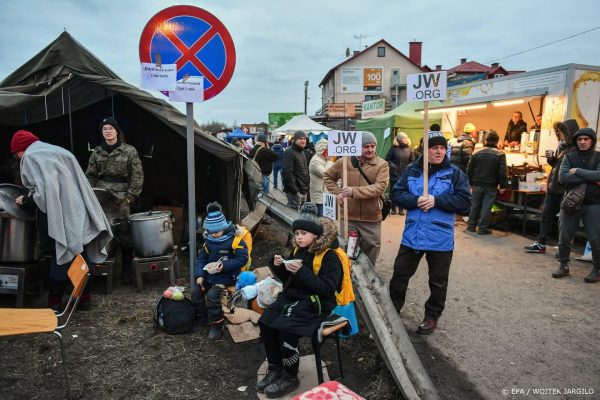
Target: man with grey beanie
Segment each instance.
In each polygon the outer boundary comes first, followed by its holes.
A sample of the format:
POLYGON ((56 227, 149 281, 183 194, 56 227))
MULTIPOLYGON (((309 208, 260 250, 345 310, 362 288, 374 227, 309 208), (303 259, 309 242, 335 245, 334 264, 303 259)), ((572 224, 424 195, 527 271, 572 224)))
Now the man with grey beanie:
POLYGON ((347 181, 347 187, 338 187, 338 181, 341 181, 343 170, 343 158, 339 158, 323 175, 326 187, 329 193, 337 195, 339 205, 343 204, 343 198, 348 198, 348 221, 349 231, 357 231, 361 236, 360 248, 370 260, 371 264, 375 266, 380 251, 381 241, 382 202, 381 197, 389 184, 389 169, 388 162, 376 155, 377 139, 371 132, 362 132, 362 156, 351 158, 352 166, 348 168, 347 181), (359 172, 361 168, 365 176, 359 172))

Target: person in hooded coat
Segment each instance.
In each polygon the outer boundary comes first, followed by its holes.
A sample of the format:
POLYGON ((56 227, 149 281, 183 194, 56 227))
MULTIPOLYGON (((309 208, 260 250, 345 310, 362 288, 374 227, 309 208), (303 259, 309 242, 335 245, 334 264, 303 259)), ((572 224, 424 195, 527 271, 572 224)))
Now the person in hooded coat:
POLYGON ((330 219, 318 216, 316 205, 306 202, 302 207, 298 218, 293 222, 292 227, 295 236, 293 241, 294 249, 286 259, 296 261, 291 263, 284 263, 284 258, 280 255, 274 255, 270 265, 274 274, 283 284, 283 290, 274 302, 264 312, 259 320, 259 325, 268 363, 268 369, 264 378, 257 383, 257 390, 264 393, 270 398, 277 398, 291 392, 299 386, 298 371, 300 360, 298 346, 300 337, 305 336, 312 337, 337 304, 335 292, 341 290, 343 273, 341 261, 333 249, 339 247, 336 223, 330 219), (320 269, 315 273, 313 263, 315 256, 324 252, 320 269))
POLYGON ((309 164, 310 186, 310 194, 311 202, 317 206, 319 216, 323 216, 323 193, 328 191, 325 186, 323 177, 324 171, 334 164, 329 160, 327 155, 328 143, 326 139, 320 139, 315 146, 315 154, 311 159, 309 164))
POLYGON ((572 139, 578 149, 569 153, 564 157, 559 170, 559 181, 566 186, 565 190, 567 193, 579 185, 585 185, 585 194, 581 205, 577 212, 571 213, 561 208, 560 215, 558 252, 559 268, 552 273, 553 278, 562 278, 570 275, 569 264, 571 248, 575 234, 581 219, 585 233, 591 247, 592 257, 592 269, 589 275, 584 278, 585 283, 600 283, 600 225, 597 221, 600 221, 600 152, 595 150, 597 139, 596 132, 590 128, 581 128, 574 134, 572 139))
MULTIPOLYGON (((400 131, 394 139, 393 144, 385 158, 389 165, 390 183, 389 182, 390 188, 393 188, 397 180, 401 177, 408 165, 412 163, 415 159, 415 155, 411 149, 411 141, 407 134, 400 131)), ((396 208, 395 204, 391 211, 391 215, 396 213, 396 208)), ((403 215, 403 212, 400 208, 399 214, 403 215)))
POLYGON ((560 210, 560 204, 565 191, 565 186, 559 181, 558 176, 562 161, 566 155, 578 149, 572 139, 573 135, 579 130, 578 122, 574 119, 570 119, 562 122, 556 122, 554 125, 554 131, 559 143, 558 147, 555 151, 547 150, 545 153, 546 161, 552 168, 549 174, 547 182, 547 189, 544 201, 541 215, 540 228, 537 240, 533 244, 524 247, 527 253, 545 253, 548 237, 552 231, 555 218, 560 210))

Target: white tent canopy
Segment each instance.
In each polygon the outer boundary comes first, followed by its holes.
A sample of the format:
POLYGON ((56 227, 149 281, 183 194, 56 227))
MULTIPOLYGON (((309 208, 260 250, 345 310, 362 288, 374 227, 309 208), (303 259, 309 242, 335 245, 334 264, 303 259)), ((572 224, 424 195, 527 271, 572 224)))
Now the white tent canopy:
POLYGON ((329 131, 332 129, 314 121, 304 114, 299 115, 295 116, 286 123, 280 127, 275 129, 272 133, 277 134, 292 134, 297 131, 312 132, 320 132, 329 131))

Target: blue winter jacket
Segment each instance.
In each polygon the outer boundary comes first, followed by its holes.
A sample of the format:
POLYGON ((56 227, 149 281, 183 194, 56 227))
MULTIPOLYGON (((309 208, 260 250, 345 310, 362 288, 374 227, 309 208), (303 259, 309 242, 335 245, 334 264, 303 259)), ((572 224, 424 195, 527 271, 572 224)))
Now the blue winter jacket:
POLYGON ((283 166, 283 162, 282 160, 283 158, 283 154, 285 150, 281 144, 277 143, 272 146, 271 150, 278 156, 278 160, 273 163, 273 167, 276 168, 280 168, 280 170, 283 166))
POLYGON ((200 250, 195 267, 195 278, 204 277, 206 282, 212 285, 218 284, 229 285, 233 285, 236 281, 241 269, 248 262, 248 254, 246 242, 241 239, 240 244, 241 247, 233 251, 232 244, 237 227, 234 223, 225 231, 224 236, 228 237, 223 241, 217 242, 207 235, 204 246, 200 250), (218 261, 222 257, 223 270, 219 273, 215 274, 210 274, 203 269, 207 263, 218 261))
POLYGON ((471 202, 471 196, 470 189, 466 175, 458 168, 451 164, 446 155, 440 165, 430 165, 428 186, 430 195, 434 196, 435 200, 434 208, 424 212, 416 206, 418 198, 423 192, 423 160, 421 155, 416 161, 407 168, 392 190, 392 200, 400 207, 408 210, 401 244, 416 250, 451 251, 454 247, 454 223, 455 213, 468 214, 471 202))

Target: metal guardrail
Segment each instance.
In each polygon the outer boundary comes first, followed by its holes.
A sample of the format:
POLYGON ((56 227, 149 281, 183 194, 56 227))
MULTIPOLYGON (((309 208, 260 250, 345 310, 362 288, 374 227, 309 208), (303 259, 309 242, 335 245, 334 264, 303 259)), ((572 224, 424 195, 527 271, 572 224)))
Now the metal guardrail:
MULTIPOLYGON (((402 322, 389 297, 388 287, 375 270, 368 259, 364 254, 360 254, 358 258, 352 262, 352 281, 357 295, 356 304, 376 343, 380 353, 404 397, 409 400, 439 400, 439 395, 423 366, 415 350, 402 322)), ((298 217, 298 212, 289 208, 270 195, 260 195, 258 201, 268 206, 274 217, 291 226, 292 222, 298 217)), ((338 237, 341 246, 345 247, 345 242, 342 237, 338 237)))

